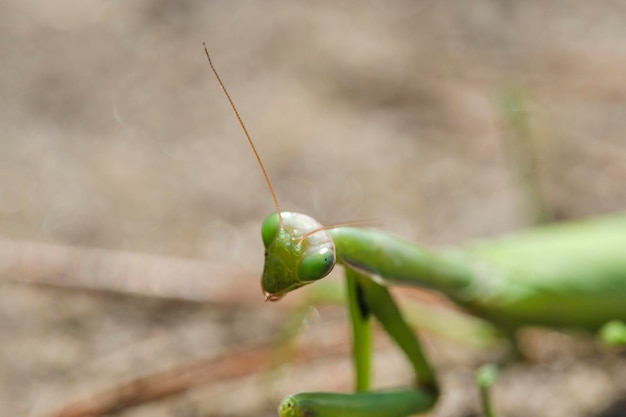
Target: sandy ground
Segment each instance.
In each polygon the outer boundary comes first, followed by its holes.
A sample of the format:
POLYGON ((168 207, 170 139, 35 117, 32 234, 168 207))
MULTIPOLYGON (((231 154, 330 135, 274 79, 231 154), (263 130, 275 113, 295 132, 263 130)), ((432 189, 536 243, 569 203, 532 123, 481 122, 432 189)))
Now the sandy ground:
MULTIPOLYGON (((386 229, 430 246, 453 245, 526 227, 540 218, 569 219, 626 209, 626 151, 626 6, 621 1, 508 1, 290 2, 222 2, 138 0, 133 2, 0 0, 0 258, 3 262, 0 286, 0 408, 2 416, 51 416, 64 405, 92 397, 140 376, 195 363, 212 363, 225 355, 276 339, 290 307, 264 304, 257 285, 263 256, 258 230, 262 218, 273 210, 272 201, 242 133, 207 64, 201 44, 206 40, 215 62, 257 144, 284 209, 307 212, 324 222, 377 218, 386 229), (64 287, 28 284, 23 281, 55 283, 64 287)), ((497 389, 498 407, 505 416, 626 416, 626 370, 622 360, 584 337, 547 333, 525 339, 536 361, 507 371, 497 389)), ((280 397, 297 389, 349 389, 350 374, 347 360, 330 355, 276 375, 252 369, 236 377, 226 377, 132 407, 121 403, 111 416, 271 416, 280 397)), ((429 343, 444 377, 444 399, 432 416, 469 416, 478 410, 471 369, 489 352, 430 334, 429 343)), ((309 337, 331 340, 332 328, 344 322, 342 310, 328 306, 310 320, 309 337)), ((381 346, 381 380, 405 384, 411 377, 391 350, 381 346)), ((344 331, 328 343, 345 344, 344 331)))

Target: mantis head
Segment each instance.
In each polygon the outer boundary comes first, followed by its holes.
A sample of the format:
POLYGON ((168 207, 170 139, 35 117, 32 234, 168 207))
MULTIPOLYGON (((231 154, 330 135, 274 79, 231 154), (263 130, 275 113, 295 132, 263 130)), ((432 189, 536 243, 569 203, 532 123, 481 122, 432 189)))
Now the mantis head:
POLYGON ((261 280, 262 288, 267 301, 277 301, 289 292, 298 288, 316 281, 328 275, 335 265, 335 251, 333 242, 330 236, 320 223, 308 216, 302 214, 287 212, 282 212, 280 216, 277 212, 267 217, 262 226, 262 236, 265 248, 265 264, 261 280))

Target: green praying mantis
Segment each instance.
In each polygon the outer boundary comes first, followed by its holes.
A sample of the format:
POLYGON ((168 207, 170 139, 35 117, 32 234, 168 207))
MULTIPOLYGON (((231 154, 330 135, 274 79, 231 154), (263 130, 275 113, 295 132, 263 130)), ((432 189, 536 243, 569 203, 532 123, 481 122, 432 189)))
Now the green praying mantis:
MULTIPOLYGON (((418 338, 406 321, 389 291, 390 285, 427 288, 441 293, 469 312, 491 322, 512 340, 521 327, 532 325, 556 328, 582 328, 594 331, 609 323, 607 332, 615 343, 626 343, 626 333, 622 322, 626 320, 626 216, 616 215, 585 221, 547 226, 526 231, 512 236, 486 241, 449 251, 431 251, 379 230, 342 225, 325 227, 307 215, 281 211, 277 198, 257 150, 228 92, 214 67, 205 44, 205 52, 210 65, 244 132, 269 187, 276 209, 263 223, 261 232, 265 250, 265 262, 261 282, 266 301, 277 301, 290 292, 326 277, 337 263, 344 266, 347 284, 347 298, 352 326, 356 392, 351 394, 322 392, 294 394, 283 400, 278 410, 281 417, 403 417, 428 411, 438 402, 439 390, 436 373, 427 358, 418 338), (371 332, 369 322, 375 317, 409 360, 415 376, 414 385, 404 388, 370 391, 371 332)), ((479 372, 478 379, 486 415, 493 416, 488 390, 496 378, 497 368, 486 367, 479 372)))

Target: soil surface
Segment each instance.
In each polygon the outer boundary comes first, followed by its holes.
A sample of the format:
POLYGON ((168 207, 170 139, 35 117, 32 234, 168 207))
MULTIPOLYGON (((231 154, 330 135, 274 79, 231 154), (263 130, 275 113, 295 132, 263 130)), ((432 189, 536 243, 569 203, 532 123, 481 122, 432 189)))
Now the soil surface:
MULTIPOLYGON (((142 417, 273 416, 282 396, 301 390, 351 390, 351 377, 344 309, 325 303, 290 322, 305 324, 294 348, 274 344, 305 298, 294 294, 278 304, 265 304, 258 286, 263 251, 258 229, 263 218, 275 208, 243 133, 209 68, 202 46, 204 40, 259 149, 283 209, 308 213, 324 223, 375 218, 387 230, 430 247, 448 246, 519 230, 538 222, 580 218, 626 209, 626 5, 619 1, 408 1, 227 2, 140 0, 131 2, 0 0, 0 225, 0 415, 44 417, 103 415, 142 417)), ((530 360, 507 368, 495 389, 496 407, 501 416, 626 417, 626 360, 587 335, 530 330, 521 342, 530 360)), ((442 337, 445 325, 422 332, 442 378, 444 397, 430 416, 464 416, 480 414, 472 372, 480 363, 499 357, 507 345, 442 337)), ((398 353, 383 338, 377 349, 377 386, 410 384, 411 375, 398 353)), ((439 298, 419 296, 431 306, 446 304, 439 298)))

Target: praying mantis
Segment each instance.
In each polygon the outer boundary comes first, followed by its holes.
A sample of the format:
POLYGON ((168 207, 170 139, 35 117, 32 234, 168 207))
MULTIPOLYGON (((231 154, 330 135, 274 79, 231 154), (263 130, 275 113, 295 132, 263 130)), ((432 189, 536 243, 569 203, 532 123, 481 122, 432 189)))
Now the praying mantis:
MULTIPOLYGON (((379 230, 346 225, 324 226, 308 215, 282 211, 268 175, 252 140, 225 86, 215 68, 205 44, 207 59, 245 134, 268 185, 276 210, 262 224, 261 234, 265 250, 265 261, 261 282, 266 301, 278 301, 289 292, 318 281, 329 274, 337 262, 344 267, 347 285, 347 300, 352 326, 356 392, 351 394, 323 392, 294 394, 284 399, 278 409, 280 417, 403 417, 428 411, 437 403, 440 391, 435 371, 429 362, 418 338, 406 321, 389 291, 390 286, 420 287, 440 292, 470 313, 490 321, 513 341, 519 328, 530 325, 557 328, 580 328, 596 331, 608 323, 614 341, 626 344, 626 263, 626 215, 614 215, 591 220, 546 226, 448 251, 429 250, 379 230), (370 322, 374 316, 407 357, 415 376, 414 385, 404 388, 370 391, 370 366, 372 338, 370 322)), ((497 369, 489 366, 480 370, 478 379, 486 415, 493 416, 488 391, 495 380, 497 369)))

